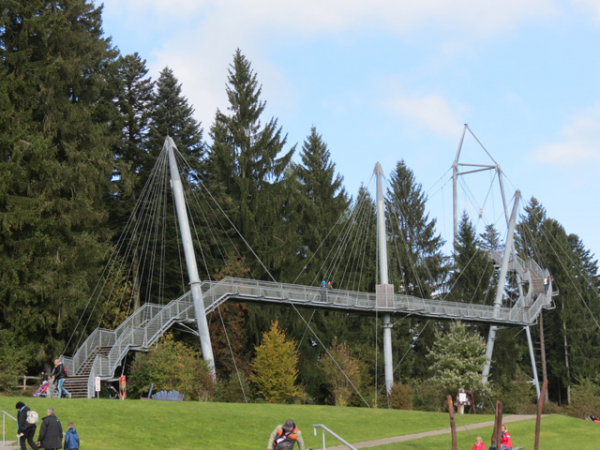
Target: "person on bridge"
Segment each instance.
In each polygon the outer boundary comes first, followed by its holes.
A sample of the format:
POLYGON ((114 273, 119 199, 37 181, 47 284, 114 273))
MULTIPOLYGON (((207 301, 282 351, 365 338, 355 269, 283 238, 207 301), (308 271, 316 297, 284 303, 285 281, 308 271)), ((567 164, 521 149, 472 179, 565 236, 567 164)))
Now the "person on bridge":
POLYGON ((481 437, 477 437, 473 446, 472 450, 486 450, 486 447, 484 443, 483 442, 481 437))
POLYGON ((267 450, 292 450, 295 443, 298 443, 299 450, 305 450, 303 439, 300 431, 293 420, 289 419, 282 425, 278 425, 273 431, 270 436, 267 450))
POLYGON ((511 437, 506 426, 502 424, 501 445, 501 450, 512 450, 512 442, 511 437))
POLYGON ((321 301, 326 301, 327 299, 327 285, 325 280, 324 279, 321 283, 320 288, 320 293, 321 301))

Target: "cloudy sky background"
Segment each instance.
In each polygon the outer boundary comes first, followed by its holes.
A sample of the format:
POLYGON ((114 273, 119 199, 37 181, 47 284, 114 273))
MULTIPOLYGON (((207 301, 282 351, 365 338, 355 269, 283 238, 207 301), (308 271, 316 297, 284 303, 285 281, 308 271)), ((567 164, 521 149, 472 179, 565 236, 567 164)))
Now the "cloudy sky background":
MULTIPOLYGON (((526 202, 534 195, 568 232, 578 234, 591 251, 600 255, 600 238, 597 224, 600 158, 600 69, 598 49, 600 42, 600 2, 593 0, 451 0, 394 1, 390 0, 312 0, 296 1, 250 0, 104 0, 104 30, 123 54, 138 52, 146 60, 154 80, 165 65, 173 69, 207 136, 217 108, 227 109, 225 85, 234 50, 239 47, 249 59, 263 87, 263 100, 268 101, 266 119, 277 116, 290 145, 298 143, 298 153, 313 124, 322 136, 350 195, 355 195, 361 183, 372 187, 372 169, 378 161, 388 175, 403 158, 429 196, 429 213, 438 220, 438 230, 447 241, 452 240, 452 201, 451 166, 466 122, 506 173, 508 198, 519 188, 526 202)), ((479 230, 493 222, 504 233, 500 194, 490 188, 492 172, 464 178, 459 194, 460 207, 466 209, 479 230)), ((490 161, 471 136, 466 136, 461 163, 486 163, 490 161)))

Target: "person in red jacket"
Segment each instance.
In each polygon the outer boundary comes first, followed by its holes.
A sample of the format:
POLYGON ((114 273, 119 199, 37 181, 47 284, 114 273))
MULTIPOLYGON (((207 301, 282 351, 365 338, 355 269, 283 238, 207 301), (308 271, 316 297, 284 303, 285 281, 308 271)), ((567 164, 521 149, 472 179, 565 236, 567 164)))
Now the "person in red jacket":
POLYGON ((512 441, 509 433, 508 432, 506 425, 502 425, 501 446, 501 450, 512 450, 512 441))
POLYGON ((486 450, 486 447, 484 443, 483 442, 481 437, 477 437, 472 449, 473 450, 486 450))

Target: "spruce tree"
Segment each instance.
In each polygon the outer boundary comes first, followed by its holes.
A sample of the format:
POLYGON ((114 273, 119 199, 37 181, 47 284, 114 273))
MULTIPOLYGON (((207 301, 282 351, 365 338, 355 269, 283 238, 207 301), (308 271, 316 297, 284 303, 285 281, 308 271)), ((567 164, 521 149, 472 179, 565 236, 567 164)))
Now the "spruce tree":
POLYGON ((101 10, 86 0, 68 0, 60 1, 33 0, 6 3, 0 16, 0 69, 2 113, 0 119, 0 220, 3 224, 0 234, 2 250, 0 258, 0 300, 3 310, 0 316, 0 327, 40 344, 35 358, 46 360, 60 354, 68 337, 72 334, 98 276, 102 260, 108 248, 107 208, 106 199, 112 193, 110 184, 114 158, 110 150, 118 137, 111 134, 110 125, 117 115, 112 102, 116 52, 102 35, 101 10))
POLYGON ((154 165, 154 161, 150 160, 146 151, 146 145, 153 105, 153 93, 154 83, 148 73, 145 59, 144 61, 137 52, 133 54, 120 57, 118 61, 119 67, 119 93, 117 101, 118 107, 122 117, 122 134, 117 159, 121 163, 121 171, 118 176, 124 186, 121 190, 127 192, 126 185, 133 185, 134 194, 140 189, 141 180, 137 179, 127 182, 127 175, 138 178, 142 168, 154 165))
MULTIPOLYGON (((294 180, 284 177, 295 148, 284 151, 287 137, 283 135, 276 119, 272 118, 264 124, 260 121, 267 104, 260 99, 261 89, 249 60, 237 49, 230 70, 226 89, 229 102, 228 115, 218 110, 210 133, 213 143, 210 149, 207 167, 207 177, 210 189, 220 200, 223 207, 245 240, 277 280, 281 281, 298 273, 299 264, 297 254, 299 239, 294 226, 297 208, 295 204, 298 194, 294 180)), ((239 249, 252 266, 254 278, 265 277, 264 268, 256 262, 252 253, 238 237, 239 249)))
POLYGON ((389 227, 390 239, 392 247, 390 253, 390 278, 395 285, 396 292, 412 295, 423 298, 430 298, 444 280, 448 269, 443 265, 442 252, 443 240, 436 232, 436 219, 430 219, 426 211, 426 196, 423 192, 421 184, 417 183, 414 174, 406 165, 404 161, 400 161, 390 175, 386 201, 387 213, 390 220, 389 227))
POLYGON ((488 304, 493 303, 494 293, 490 291, 490 283, 493 272, 493 262, 489 255, 481 249, 484 245, 477 239, 475 230, 466 213, 462 215, 454 255, 455 269, 449 280, 450 292, 450 300, 467 303, 488 304))
MULTIPOLYGON (((179 151, 184 157, 189 167, 180 167, 180 171, 187 173, 194 181, 200 173, 205 152, 205 148, 202 138, 201 124, 193 117, 194 109, 189 104, 187 98, 182 95, 182 87, 171 68, 165 67, 161 72, 156 84, 152 98, 152 112, 151 112, 147 146, 149 155, 154 161, 162 150, 166 137, 170 136, 174 141, 179 151)), ((144 169, 149 171, 152 165, 144 169)), ((145 176, 141 177, 145 182, 145 176)))
POLYGON ((325 277, 323 265, 327 257, 327 252, 332 248, 339 236, 341 229, 340 218, 349 205, 349 200, 342 184, 343 178, 335 173, 335 165, 330 159, 330 153, 322 137, 313 125, 310 134, 304 142, 300 156, 302 163, 294 167, 302 190, 300 223, 298 229, 302 237, 302 255, 305 261, 305 271, 303 279, 310 283, 325 277), (316 254, 319 249, 320 253, 316 254))

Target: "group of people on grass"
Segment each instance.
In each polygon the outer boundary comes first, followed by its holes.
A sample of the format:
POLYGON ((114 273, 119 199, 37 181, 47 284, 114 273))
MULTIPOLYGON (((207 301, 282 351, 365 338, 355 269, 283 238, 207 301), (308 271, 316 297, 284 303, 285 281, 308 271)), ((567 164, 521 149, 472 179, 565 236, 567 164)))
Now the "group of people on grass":
MULTIPOLYGON (((502 424, 501 433, 500 448, 497 450, 512 450, 512 440, 506 426, 502 424)), ((481 437, 477 437, 472 449, 473 450, 486 450, 486 447, 481 437)), ((492 446, 491 448, 497 448, 492 446)))
MULTIPOLYGON (((267 450, 292 450, 296 442, 300 450, 305 450, 304 442, 300 431, 293 420, 289 419, 283 424, 276 427, 270 435, 267 450)), ((498 450, 512 450, 512 440, 510 435, 506 426, 502 424, 502 429, 500 447, 498 450)), ((477 437, 472 449, 473 450, 486 450, 486 446, 483 442, 481 437, 477 437)))
POLYGON ((54 362, 54 367, 51 373, 49 375, 46 371, 42 371, 42 381, 40 386, 33 395, 35 397, 39 396, 51 398, 53 395, 54 390, 56 390, 58 399, 62 397, 63 392, 67 397, 71 397, 71 395, 64 387, 64 383, 68 375, 64 365, 58 358, 54 362))
POLYGON ((68 425, 67 431, 64 435, 64 444, 63 441, 63 430, 60 420, 56 417, 54 408, 48 408, 46 417, 42 419, 37 442, 34 439, 37 427, 38 419, 38 414, 32 410, 22 402, 16 403, 17 415, 17 422, 18 432, 17 436, 19 440, 21 450, 27 450, 27 442, 32 450, 44 449, 45 450, 56 450, 60 449, 69 450, 79 450, 79 437, 72 421, 68 425))

